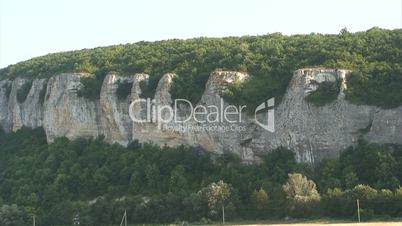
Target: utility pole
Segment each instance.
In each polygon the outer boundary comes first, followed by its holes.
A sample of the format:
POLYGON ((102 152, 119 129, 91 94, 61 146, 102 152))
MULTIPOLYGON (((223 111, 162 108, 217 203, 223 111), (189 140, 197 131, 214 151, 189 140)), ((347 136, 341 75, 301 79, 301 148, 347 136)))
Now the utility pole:
POLYGON ((361 222, 360 215, 360 206, 359 199, 357 199, 357 208, 358 220, 359 224, 361 222))
POLYGON ((35 215, 31 216, 33 217, 33 226, 36 226, 35 217, 35 215))

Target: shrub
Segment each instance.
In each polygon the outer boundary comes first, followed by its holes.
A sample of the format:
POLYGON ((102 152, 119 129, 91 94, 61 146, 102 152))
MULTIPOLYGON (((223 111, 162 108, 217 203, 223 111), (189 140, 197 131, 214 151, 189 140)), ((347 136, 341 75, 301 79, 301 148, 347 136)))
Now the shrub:
POLYGON ((77 92, 78 97, 83 97, 91 100, 95 100, 100 98, 100 94, 103 81, 105 75, 101 75, 97 74, 99 75, 82 77, 81 76, 80 81, 82 85, 81 87, 77 92))
POLYGON ((73 71, 80 73, 87 73, 92 74, 96 73, 97 69, 96 66, 95 66, 91 63, 87 61, 85 61, 83 62, 75 65, 75 70, 73 71))
POLYGON ((159 80, 162 77, 158 76, 153 76, 148 80, 144 80, 140 82, 140 86, 141 92, 140 97, 143 98, 153 98, 155 94, 159 80))
POLYGON ((119 100, 123 100, 126 99, 131 92, 132 87, 133 83, 125 80, 124 81, 120 81, 118 82, 118 86, 116 92, 116 94, 119 100))
POLYGON ((11 84, 5 83, 2 88, 3 89, 5 89, 5 95, 8 99, 11 92, 11 84))
POLYGON ((317 106, 322 106, 330 103, 337 99, 338 94, 339 94, 341 82, 338 80, 334 82, 326 81, 319 83, 317 90, 314 91, 309 94, 306 98, 307 101, 312 103, 317 106))
POLYGON ((44 102, 47 89, 47 81, 45 82, 44 83, 40 91, 39 95, 39 99, 40 103, 43 103, 44 102))
POLYGON ((321 198, 316 188, 315 184, 312 180, 308 180, 304 175, 296 173, 292 174, 289 174, 289 177, 287 181, 283 186, 283 189, 286 194, 288 200, 289 210, 292 216, 299 217, 305 217, 312 216, 317 213, 315 210, 321 198))
POLYGON ((17 91, 17 100, 19 103, 23 103, 26 99, 28 95, 32 85, 32 82, 28 81, 29 82, 26 82, 20 87, 19 88, 17 91))

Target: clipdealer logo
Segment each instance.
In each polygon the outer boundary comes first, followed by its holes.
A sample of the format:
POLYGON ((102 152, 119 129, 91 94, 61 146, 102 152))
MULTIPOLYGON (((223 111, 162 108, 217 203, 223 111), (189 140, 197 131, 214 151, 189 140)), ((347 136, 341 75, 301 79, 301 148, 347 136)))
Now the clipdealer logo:
MULTIPOLYGON (((190 120, 200 125, 202 124, 202 128, 206 128, 210 130, 217 128, 216 124, 219 123, 238 124, 243 122, 242 114, 244 114, 245 105, 236 106, 234 105, 225 105, 223 100, 221 97, 219 105, 193 105, 189 100, 183 99, 176 99, 172 105, 165 105, 159 104, 153 99, 148 98, 146 99, 140 98, 132 102, 129 107, 129 115, 133 122, 138 123, 155 123, 158 125, 158 129, 162 129, 162 125, 172 124, 178 124, 182 125, 190 120), (190 113, 185 116, 179 116, 178 113, 179 106, 186 106, 190 113), (212 128, 207 128, 209 126, 212 128)), ((274 111, 275 98, 271 98, 257 106, 254 112, 254 119, 256 124, 265 130, 273 133, 275 131, 274 122, 274 111), (265 117, 264 112, 266 113, 266 120, 261 120, 261 116, 265 117)))
POLYGON ((254 113, 254 117, 256 124, 268 131, 273 133, 275 130, 275 122, 274 124, 275 116, 275 108, 274 110, 275 102, 275 98, 271 98, 257 106, 254 113), (265 125, 264 123, 259 121, 257 117, 257 113, 262 111, 266 111, 267 113, 267 121, 265 125))

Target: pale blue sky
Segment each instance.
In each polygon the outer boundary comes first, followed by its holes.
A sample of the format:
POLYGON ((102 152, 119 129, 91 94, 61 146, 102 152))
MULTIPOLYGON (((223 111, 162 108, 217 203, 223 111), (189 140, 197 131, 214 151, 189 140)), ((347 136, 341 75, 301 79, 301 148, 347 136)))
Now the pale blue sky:
POLYGON ((276 0, 175 0, 147 0, 141 1, 127 0, 0 0, 0 68, 11 64, 34 57, 54 52, 125 43, 131 43, 143 40, 149 41, 176 38, 189 38, 203 36, 214 37, 252 35, 259 35, 275 32, 281 32, 285 34, 306 33, 338 33, 343 27, 347 27, 349 31, 359 31, 366 30, 374 26, 392 29, 401 27, 401 0, 276 0))

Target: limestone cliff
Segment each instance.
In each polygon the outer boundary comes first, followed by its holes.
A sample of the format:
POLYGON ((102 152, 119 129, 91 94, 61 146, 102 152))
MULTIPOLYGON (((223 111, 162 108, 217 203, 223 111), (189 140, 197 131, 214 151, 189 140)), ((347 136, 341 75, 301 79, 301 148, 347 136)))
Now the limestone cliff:
MULTIPOLYGON (((141 98, 140 82, 150 78, 145 74, 136 74, 127 78, 108 73, 103 82, 99 100, 94 101, 78 96, 77 91, 81 86, 80 77, 89 75, 85 74, 68 73, 57 75, 48 79, 33 79, 28 95, 21 104, 16 95, 23 84, 29 82, 25 79, 5 80, 0 81, 0 125, 5 132, 15 131, 24 126, 34 128, 42 126, 46 133, 48 141, 52 142, 56 137, 79 138, 89 138, 103 135, 107 142, 125 145, 135 140, 163 145, 175 146, 183 144, 201 147, 207 151, 218 154, 229 152, 237 154, 246 162, 256 162, 268 151, 283 146, 294 150, 298 161, 311 162, 327 157, 336 157, 342 149, 356 144, 359 138, 364 138, 371 142, 402 144, 402 106, 387 110, 372 106, 354 105, 345 100, 344 92, 347 88, 346 77, 350 71, 330 69, 302 69, 295 71, 285 95, 275 109, 275 132, 269 132, 257 124, 254 115, 242 114, 236 123, 211 119, 213 123, 205 123, 206 117, 202 116, 196 120, 190 117, 191 109, 183 103, 179 104, 176 113, 178 121, 163 121, 169 116, 168 111, 161 111, 162 119, 145 120, 150 117, 145 101, 131 107, 130 103, 141 98), (319 107, 305 101, 305 97, 318 88, 322 81, 342 81, 340 93, 335 101, 327 105, 319 107), (120 82, 132 83, 132 89, 125 99, 118 98, 116 93, 120 82), (135 117, 144 121, 134 122, 130 116, 130 109, 135 117), (241 128, 232 130, 222 130, 222 128, 241 128), (204 129, 212 127, 216 129, 204 129), (200 130, 195 128, 205 128, 200 130)), ((248 78, 247 73, 224 71, 216 71, 211 74, 202 97, 198 105, 207 107, 213 105, 219 110, 228 106, 227 102, 221 102, 221 95, 226 85, 235 81, 240 82, 248 78)), ((174 74, 165 74, 159 81, 154 98, 153 106, 175 105, 169 92, 174 74)), ((266 121, 267 113, 257 114, 257 118, 266 121)), ((235 116, 230 120, 237 120, 235 116)))
POLYGON ((85 138, 96 137, 100 134, 100 125, 97 110, 100 103, 93 102, 77 95, 77 92, 81 85, 79 77, 86 76, 85 74, 60 74, 49 79, 43 105, 44 106, 43 125, 48 141, 51 142, 57 137, 66 137, 72 139, 81 137, 85 138))

